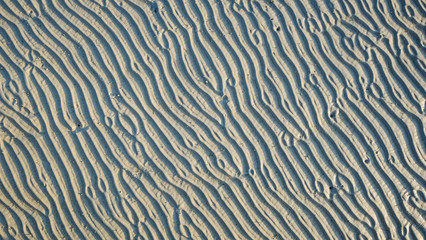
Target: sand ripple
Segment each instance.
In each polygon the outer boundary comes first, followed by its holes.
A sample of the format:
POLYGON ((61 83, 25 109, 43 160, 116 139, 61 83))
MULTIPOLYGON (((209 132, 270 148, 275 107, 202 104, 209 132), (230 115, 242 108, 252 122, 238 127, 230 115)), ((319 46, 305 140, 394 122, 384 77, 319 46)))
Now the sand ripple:
POLYGON ((0 3, 0 239, 355 239, 421 239, 426 227, 426 80, 426 4, 418 0, 270 0, 153 1, 147 0, 7 0, 0 3))

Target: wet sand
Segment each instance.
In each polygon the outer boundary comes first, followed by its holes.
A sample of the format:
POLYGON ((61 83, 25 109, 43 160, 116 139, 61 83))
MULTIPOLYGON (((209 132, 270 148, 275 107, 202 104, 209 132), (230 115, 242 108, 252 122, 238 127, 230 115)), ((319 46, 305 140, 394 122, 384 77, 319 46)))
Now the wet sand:
POLYGON ((0 5, 0 239, 423 239, 426 227, 426 127, 426 17, 426 5, 423 1, 343 0, 239 0, 204 1, 90 0, 5 0, 0 5))

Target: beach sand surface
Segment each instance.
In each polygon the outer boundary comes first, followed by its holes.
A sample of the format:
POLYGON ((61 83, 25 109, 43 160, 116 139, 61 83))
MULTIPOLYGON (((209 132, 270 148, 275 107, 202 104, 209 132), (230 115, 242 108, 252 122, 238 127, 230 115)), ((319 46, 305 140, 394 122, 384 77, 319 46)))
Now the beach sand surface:
POLYGON ((421 0, 168 0, 0 0, 0 239, 382 239, 424 239, 426 225, 426 3, 421 0))

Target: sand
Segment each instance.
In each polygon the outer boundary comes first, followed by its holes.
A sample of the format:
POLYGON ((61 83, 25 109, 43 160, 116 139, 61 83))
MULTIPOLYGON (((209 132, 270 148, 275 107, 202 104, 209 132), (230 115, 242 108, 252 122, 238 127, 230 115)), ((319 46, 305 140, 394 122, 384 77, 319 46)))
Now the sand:
POLYGON ((426 3, 421 0, 236 0, 2 0, 0 7, 0 239, 424 239, 426 226, 426 3))

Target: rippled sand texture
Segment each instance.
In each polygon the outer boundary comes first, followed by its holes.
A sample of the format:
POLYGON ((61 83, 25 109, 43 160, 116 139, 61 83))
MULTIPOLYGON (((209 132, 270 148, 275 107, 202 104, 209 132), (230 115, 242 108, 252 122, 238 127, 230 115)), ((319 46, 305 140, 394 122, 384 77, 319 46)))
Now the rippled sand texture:
POLYGON ((332 239, 421 239, 426 229, 426 101, 426 3, 421 0, 284 0, 198 1, 98 0, 2 0, 0 4, 0 135, 0 239, 332 239))

